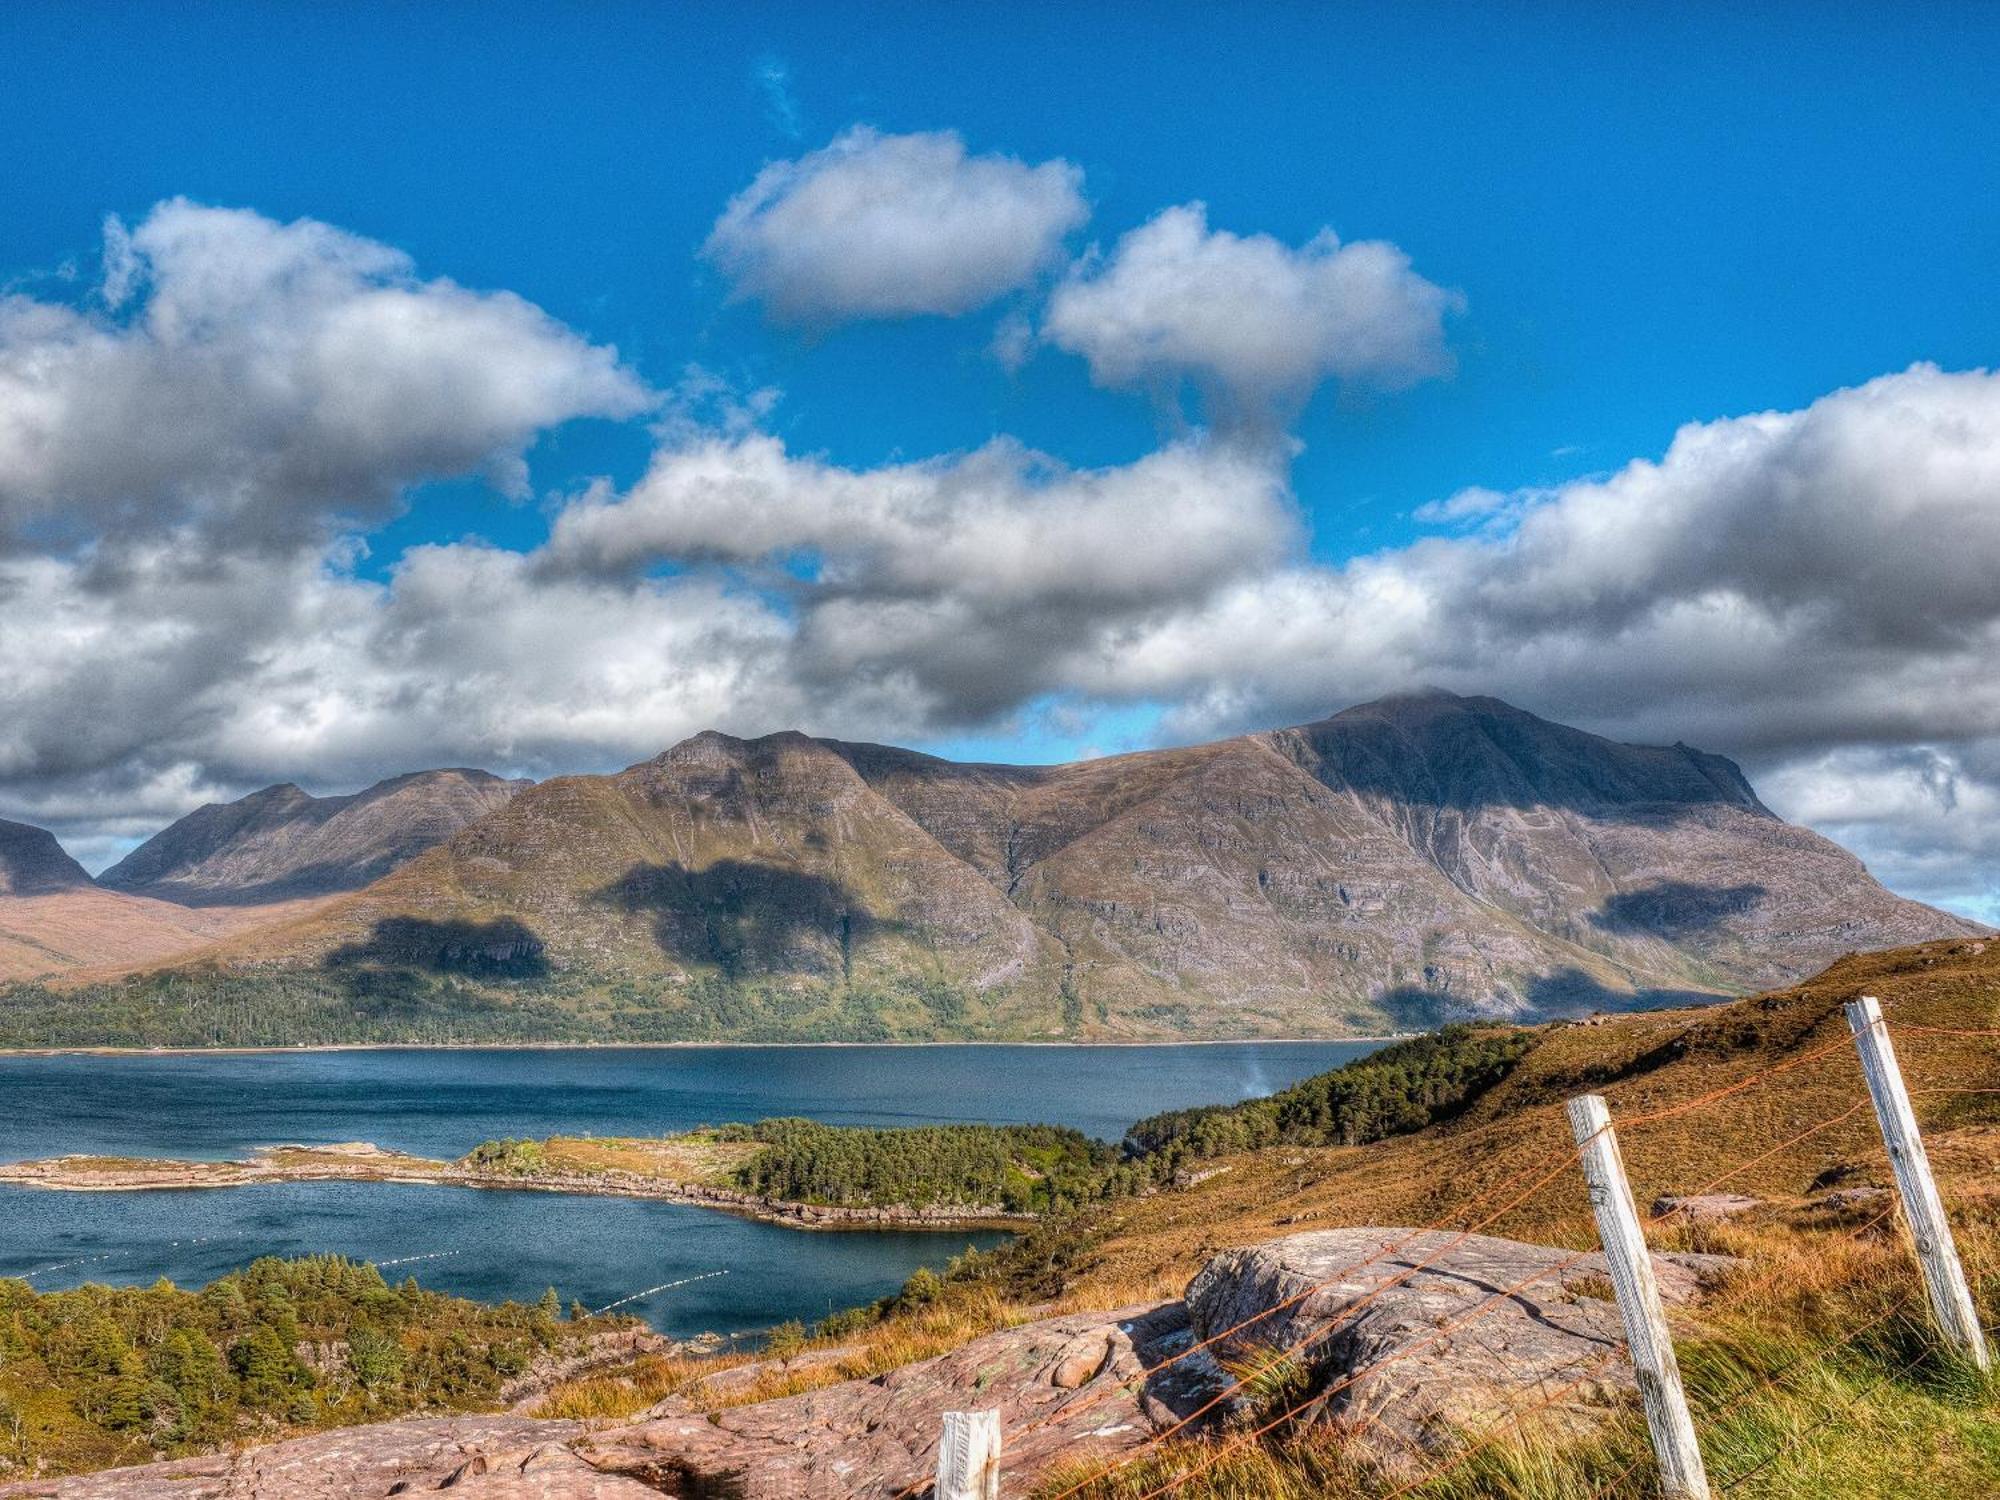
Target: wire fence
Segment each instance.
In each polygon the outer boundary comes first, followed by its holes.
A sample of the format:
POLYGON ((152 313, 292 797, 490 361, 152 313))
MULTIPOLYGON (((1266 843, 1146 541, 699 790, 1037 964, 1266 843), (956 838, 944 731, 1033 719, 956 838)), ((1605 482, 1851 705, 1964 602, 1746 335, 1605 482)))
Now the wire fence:
MULTIPOLYGON (((1330 1378, 1307 1379, 1305 1393, 1276 1412, 1257 1410, 1256 1390, 1274 1368, 1311 1368, 1314 1353, 1357 1323, 1388 1294, 1450 1259, 1453 1251, 1549 1190, 1581 1182, 1575 1170, 1610 1122, 1563 1150, 1551 1150, 1418 1229, 1400 1231, 1352 1262, 1123 1380, 1094 1383, 1002 1436, 1003 1445, 1140 1390, 1176 1364, 1248 1346, 1258 1352, 1184 1414, 1157 1427, 1144 1442, 1048 1496, 1048 1500, 1073 1500, 1088 1493, 1129 1493, 1124 1482, 1163 1462, 1173 1469, 1135 1499, 1161 1500, 1314 1413, 1340 1412, 1340 1398, 1383 1371, 1462 1335, 1535 1286, 1563 1286, 1563 1273, 1600 1255, 1595 1247, 1560 1256, 1393 1349, 1330 1378), (1324 1312, 1314 1307, 1303 1334, 1259 1342, 1259 1328, 1323 1296, 1336 1304, 1324 1312), (1201 1433, 1226 1412, 1224 1431, 1201 1433)), ((1857 1090, 1769 1146, 1678 1192, 1639 1220, 1642 1231, 1658 1230, 1683 1215, 1686 1201, 1704 1197, 1875 1108, 1899 1184, 1879 1210, 1829 1243, 1860 1241, 1921 1217, 1902 1173, 1923 1156, 1921 1141, 1899 1142, 1863 1032, 1887 1027, 1871 1002, 1872 1023, 1848 1014, 1855 1036, 1839 1036, 1689 1099, 1620 1116, 1614 1128, 1630 1135, 1705 1111, 1818 1063, 1815 1083, 1857 1090), (1840 1067, 1835 1057, 1860 1046, 1862 1068, 1840 1067)), ((1908 1234, 1925 1275, 1863 1321, 1807 1346, 1773 1368, 1753 1369, 1703 1389, 1684 1408, 1716 1434, 1750 1403, 1787 1392, 1801 1370, 1821 1370, 1865 1340, 1895 1331, 1919 1344, 1914 1356, 1833 1406, 1771 1450, 1710 1487, 1696 1454, 1696 1476, 1680 1494, 1730 1493, 1777 1464, 1814 1434, 1936 1360, 1952 1329, 1936 1316, 1923 1320, 1926 1283, 1937 1306, 1934 1244, 1908 1234)), ((1419 1494, 1498 1446, 1529 1437, 1532 1422, 1564 1407, 1622 1358, 1637 1358, 1624 1338, 1548 1372, 1476 1431, 1454 1431, 1442 1452, 1425 1446, 1392 1424, 1385 1430, 1404 1448, 1371 1491, 1384 1500, 1419 1494)), ((1736 1306, 1798 1274, 1796 1266, 1780 1260, 1757 1276, 1725 1278, 1736 1306)), ((1648 1477, 1657 1456, 1644 1448, 1591 1495, 1606 1500, 1648 1477)), ((1350 1400, 1336 1428, 1348 1443, 1383 1425, 1384 1410, 1358 1411, 1350 1400)), ((2000 1029, 1899 1025, 1897 1035, 1974 1040, 2000 1037, 2000 1029)), ((1922 1081, 1906 1097, 2000 1095, 2000 1088, 1922 1081)), ((925 1494, 929 1480, 907 1487, 894 1500, 925 1494)), ((1620 1309, 1629 1330, 1633 1315, 1620 1289, 1620 1309)), ((1896 1091, 1903 1082, 1891 1055, 1896 1091)))

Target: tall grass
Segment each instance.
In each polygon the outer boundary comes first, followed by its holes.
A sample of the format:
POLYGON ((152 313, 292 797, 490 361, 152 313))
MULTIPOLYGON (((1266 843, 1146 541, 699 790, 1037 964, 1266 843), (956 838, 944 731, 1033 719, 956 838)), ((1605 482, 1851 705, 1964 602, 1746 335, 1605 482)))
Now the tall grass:
POLYGON ((653 1357, 616 1372, 583 1377, 554 1385, 535 1407, 536 1415, 584 1420, 629 1418, 671 1396, 682 1396, 692 1410, 709 1411, 779 1399, 849 1379, 867 1379, 896 1368, 947 1353, 980 1336, 1046 1314, 1047 1308, 1021 1306, 989 1287, 954 1287, 931 1299, 896 1307, 878 1321, 844 1336, 823 1336, 802 1341, 782 1356, 749 1353, 710 1357, 653 1357), (732 1370, 751 1372, 725 1382, 712 1379, 732 1370))

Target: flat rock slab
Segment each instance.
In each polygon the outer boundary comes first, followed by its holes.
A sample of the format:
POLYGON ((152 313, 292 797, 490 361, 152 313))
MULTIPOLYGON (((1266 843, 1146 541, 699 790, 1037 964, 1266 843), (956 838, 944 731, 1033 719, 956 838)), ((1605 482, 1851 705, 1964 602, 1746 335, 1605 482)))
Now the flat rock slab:
POLYGON ((1717 1223, 1749 1213, 1763 1206, 1763 1199, 1739 1194, 1716 1193, 1690 1196, 1664 1196, 1656 1199, 1651 1206, 1652 1216, 1657 1219, 1677 1217, 1685 1222, 1700 1223, 1717 1223))
MULTIPOLYGON (((1341 1425, 1390 1465, 1407 1462, 1412 1446, 1434 1448, 1456 1433, 1483 1430, 1499 1416, 1545 1402, 1575 1380, 1583 1382, 1546 1407, 1555 1421, 1585 1419, 1637 1391, 1603 1257, 1495 1238, 1367 1227, 1308 1233, 1217 1255, 1197 1275, 1186 1294, 1193 1330, 1224 1363, 1238 1367, 1293 1349, 1323 1395, 1314 1417, 1341 1425)), ((1730 1262, 1724 1256, 1654 1256, 1663 1299, 1685 1303, 1730 1262)))
MULTIPOLYGON (((497 1478, 502 1455, 515 1454, 522 1461, 542 1448, 556 1448, 582 1434, 582 1424, 498 1414, 403 1420, 333 1430, 250 1450, 45 1481, 29 1481, 0 1487, 5 1500, 54 1497, 58 1500, 318 1500, 345 1500, 435 1489, 440 1481, 482 1458, 497 1478)), ((628 1483, 623 1489, 523 1490, 523 1494, 559 1494, 579 1500, 629 1500, 656 1493, 628 1483)), ((453 1493, 500 1496, 511 1492, 468 1487, 453 1493)))
POLYGON ((2 1487, 4 1500, 371 1500, 443 1491, 458 1500, 634 1500, 666 1494, 716 1500, 816 1500, 822 1497, 891 1497, 932 1476, 944 1411, 998 1408, 1004 1433, 1003 1476, 1011 1492, 1059 1457, 1118 1456, 1199 1406, 1225 1382, 1219 1370, 1201 1354, 1160 1368, 1191 1343, 1185 1306, 1177 1302, 1047 1319, 985 1336, 941 1357, 801 1395, 702 1415, 693 1411, 586 1434, 582 1424, 503 1415, 395 1421, 318 1434, 244 1452, 2 1487))
POLYGON ((671 1493, 759 1500, 887 1500, 932 1478, 944 1411, 998 1408, 1003 1435, 1002 1492, 1017 1492, 1057 1458, 1118 1457, 1194 1410, 1225 1382, 1212 1362, 1200 1355, 1160 1368, 1192 1341, 1182 1303, 1056 1317, 988 1335, 939 1358, 789 1398, 702 1415, 670 1417, 594 1436, 573 1445, 576 1452, 605 1472, 639 1476, 671 1493))

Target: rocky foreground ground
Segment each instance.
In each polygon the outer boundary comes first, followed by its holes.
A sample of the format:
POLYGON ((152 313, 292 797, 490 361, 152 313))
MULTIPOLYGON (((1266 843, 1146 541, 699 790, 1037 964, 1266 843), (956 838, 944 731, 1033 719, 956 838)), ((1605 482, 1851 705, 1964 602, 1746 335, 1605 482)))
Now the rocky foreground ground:
MULTIPOLYGON (((470 1500, 635 1500, 658 1494, 761 1500, 882 1499, 927 1492, 944 1411, 997 1408, 1002 1416, 1004 1493, 1025 1495, 1057 1461, 1117 1461, 1198 1412, 1188 1431, 1213 1430, 1237 1415, 1221 1361, 1239 1369, 1267 1350, 1298 1347, 1322 1398, 1311 1417, 1342 1426, 1390 1466, 1560 1388, 1552 1419, 1584 1423, 1629 1400, 1635 1388, 1600 1257, 1481 1236, 1357 1228, 1304 1234, 1214 1256, 1178 1300, 1102 1313, 1067 1313, 990 1334, 946 1355, 882 1374, 764 1403, 717 1407, 741 1369, 670 1398, 635 1420, 605 1427, 507 1414, 407 1420, 336 1430, 258 1449, 0 1488, 7 1500, 365 1500, 446 1490, 470 1500)), ((1685 1302, 1724 1264, 1710 1256, 1655 1257, 1664 1295, 1685 1302)))

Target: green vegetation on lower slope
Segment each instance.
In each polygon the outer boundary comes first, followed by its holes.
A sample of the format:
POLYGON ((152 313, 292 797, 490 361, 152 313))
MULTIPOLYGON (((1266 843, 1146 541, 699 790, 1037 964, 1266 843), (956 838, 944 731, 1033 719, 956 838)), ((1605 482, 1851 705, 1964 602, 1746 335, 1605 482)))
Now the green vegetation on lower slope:
POLYGON ((999 1028, 974 997, 944 981, 911 978, 888 987, 825 985, 786 986, 704 977, 683 985, 605 984, 563 974, 516 980, 357 966, 327 970, 232 972, 169 970, 85 985, 57 986, 31 982, 0 985, 0 1048, 77 1047, 260 1047, 367 1044, 678 1042, 687 1041, 797 1042, 992 1039, 1026 1035, 1018 1028, 999 1028))
POLYGON ((21 1279, 0 1279, 0 1479, 100 1468, 425 1410, 488 1409, 499 1405, 502 1387, 545 1357, 582 1348, 588 1336, 627 1325, 625 1320, 565 1320, 552 1290, 537 1306, 481 1304, 423 1289, 413 1279, 391 1287, 375 1267, 333 1255, 292 1260, 263 1258, 195 1293, 161 1281, 143 1289, 90 1284, 68 1291, 38 1292, 21 1279))
POLYGON ((1393 1044, 1341 1068, 1302 1081, 1274 1095, 1227 1106, 1209 1106, 1160 1113, 1138 1122, 1127 1132, 1128 1149, 1152 1162, 1166 1165, 1281 1144, 1355 1146, 1415 1131, 1451 1116, 1504 1077, 1534 1045, 1535 1034, 1521 1029, 1460 1023, 1393 1044))

